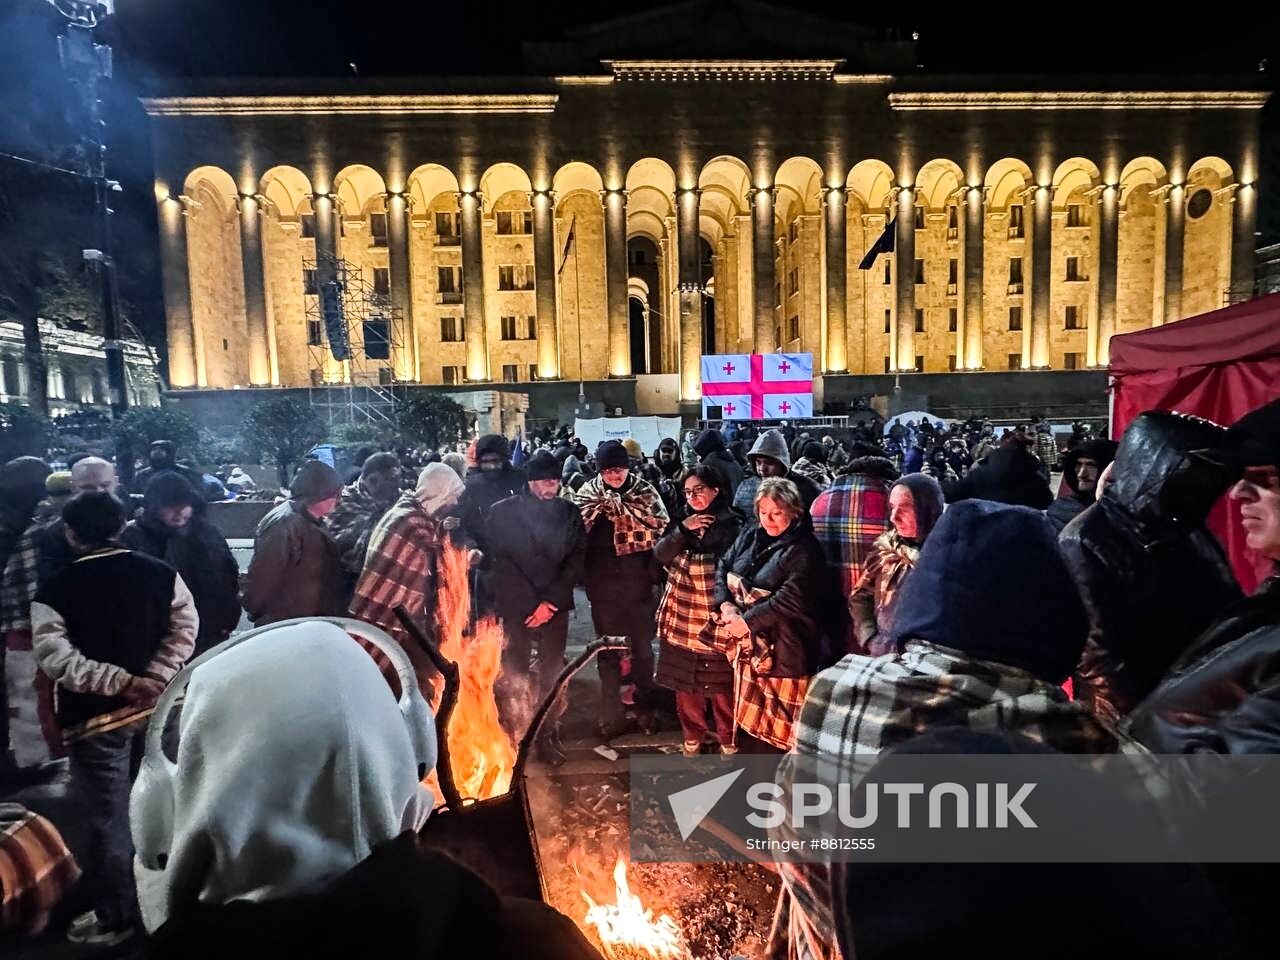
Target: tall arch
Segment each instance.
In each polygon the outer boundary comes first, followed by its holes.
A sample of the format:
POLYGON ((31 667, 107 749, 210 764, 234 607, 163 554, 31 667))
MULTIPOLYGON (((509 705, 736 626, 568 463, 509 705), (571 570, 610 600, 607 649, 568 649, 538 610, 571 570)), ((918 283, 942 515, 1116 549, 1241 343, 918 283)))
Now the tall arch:
POLYGON ((1132 160, 1122 170, 1119 181, 1120 197, 1118 248, 1116 333, 1127 333, 1155 325, 1163 318, 1165 259, 1166 207, 1161 191, 1169 184, 1165 166, 1155 158, 1140 157, 1132 160))
POLYGON ((318 338, 318 331, 310 328, 307 319, 307 297, 315 297, 314 288, 304 270, 304 262, 315 258, 314 224, 311 182, 303 172, 291 166, 276 166, 265 172, 259 181, 259 194, 264 197, 263 236, 264 277, 271 345, 274 349, 273 364, 281 386, 301 387, 311 384, 312 354, 309 341, 318 338))
POLYGON ((248 384, 247 322, 245 308, 239 220, 237 214, 238 190, 234 180, 228 172, 212 165, 193 169, 184 180, 183 196, 187 207, 187 244, 193 327, 195 336, 197 381, 200 386, 226 388, 248 384))
POLYGON ((424 383, 462 382, 467 361, 462 289, 461 232, 458 197, 459 183, 455 172, 437 163, 428 163, 415 168, 405 180, 410 212, 410 267, 412 308, 418 340, 419 377, 424 383))
POLYGON ((712 285, 716 351, 724 353, 750 353, 754 350, 753 272, 752 268, 753 246, 751 211, 748 199, 751 179, 747 165, 739 157, 717 156, 706 163, 699 174, 701 234, 711 244, 714 255, 712 285))
POLYGON ((849 369, 871 374, 887 372, 890 366, 890 339, 895 302, 893 280, 893 256, 888 254, 878 256, 869 270, 858 269, 861 261, 881 235, 890 218, 888 211, 895 176, 888 164, 880 160, 869 159, 853 165, 846 178, 846 249, 848 337, 847 352, 849 369))
POLYGON ((674 200, 676 181, 674 170, 663 160, 651 157, 637 160, 626 173, 629 277, 637 276, 645 280, 648 290, 646 298, 649 313, 647 370, 651 373, 672 373, 677 371, 679 336, 678 269, 678 241, 674 200))
POLYGON ((1049 365, 1057 369, 1080 368, 1106 354, 1106 344, 1091 349, 1090 338, 1101 335, 1099 288, 1101 223, 1099 202, 1102 177, 1096 164, 1086 158, 1074 157, 1061 162, 1052 176, 1051 211, 1049 337, 1049 365), (1090 350, 1101 350, 1091 357, 1090 350))
POLYGON ((552 188, 556 195, 556 249, 558 253, 558 314, 561 332, 561 375, 568 379, 605 379, 609 370, 608 305, 604 231, 603 181, 599 172, 587 163, 572 160, 554 173, 552 188))
POLYGON ((1188 170, 1183 193, 1185 234, 1183 264, 1182 315, 1187 317, 1222 308, 1226 303, 1231 284, 1231 255, 1234 196, 1237 186, 1231 166, 1219 157, 1209 156, 1197 160, 1188 170))
POLYGON ((823 183, 821 167, 809 157, 792 157, 782 162, 775 175, 775 275, 779 289, 774 341, 783 352, 810 352, 820 367, 826 355, 823 299, 825 288, 825 270, 823 257, 821 202, 823 183))
POLYGON ((491 365, 508 379, 513 368, 518 381, 531 380, 537 372, 538 358, 537 335, 537 297, 534 256, 534 213, 531 201, 532 184, 529 175, 520 167, 508 161, 491 165, 481 176, 479 184, 484 206, 483 236, 484 249, 486 329, 491 365))
POLYGON ((961 352, 958 344, 960 316, 963 304, 963 254, 961 192, 965 179, 959 165, 948 159, 939 158, 927 161, 915 176, 916 229, 915 234, 915 258, 924 261, 924 282, 916 287, 915 309, 923 316, 923 333, 917 325, 913 340, 916 353, 924 356, 924 371, 937 372, 961 368, 961 352))
POLYGON ((984 233, 984 309, 982 357, 988 370, 1021 369, 1031 365, 1030 348, 1031 310, 1030 242, 1033 211, 1030 192, 1036 185, 1030 167, 1019 158, 1001 158, 989 168, 984 179, 986 198, 984 233))

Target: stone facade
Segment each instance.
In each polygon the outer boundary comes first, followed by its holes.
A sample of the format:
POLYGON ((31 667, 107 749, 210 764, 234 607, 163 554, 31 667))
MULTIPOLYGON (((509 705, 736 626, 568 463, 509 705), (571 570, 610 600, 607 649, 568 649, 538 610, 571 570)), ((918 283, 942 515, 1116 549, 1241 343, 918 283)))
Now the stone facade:
MULTIPOLYGON (((383 287, 401 316, 387 375, 399 382, 431 384, 598 380, 648 373, 680 373, 682 401, 698 399, 697 358, 703 350, 812 352, 821 372, 1076 370, 1106 365, 1110 336, 1218 308, 1252 280, 1259 112, 1266 98, 1243 82, 1190 89, 1178 77, 1121 92, 1086 78, 1057 78, 1051 90, 996 80, 871 72, 902 51, 859 34, 858 58, 842 60, 621 59, 640 50, 631 29, 594 32, 579 72, 448 83, 333 81, 268 89, 224 84, 145 101, 155 132, 162 229, 173 386, 296 386, 351 376, 312 343, 303 262, 329 250, 383 287), (897 250, 858 266, 894 216, 897 250), (629 253, 641 237, 651 244, 655 262, 635 270, 629 253)), ((662 37, 661 11, 639 15, 649 36, 662 37)), ((853 28, 834 24, 827 33, 836 44, 853 28)))

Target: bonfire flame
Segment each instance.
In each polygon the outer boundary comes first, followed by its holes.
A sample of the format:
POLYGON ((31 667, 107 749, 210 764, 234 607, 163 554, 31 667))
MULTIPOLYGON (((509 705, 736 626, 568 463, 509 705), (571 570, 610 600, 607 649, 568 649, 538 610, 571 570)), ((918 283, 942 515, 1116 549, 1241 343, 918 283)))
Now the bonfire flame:
MULTIPOLYGON (((489 615, 477 621, 469 636, 465 635, 470 624, 471 604, 469 552, 447 543, 440 556, 437 614, 441 655, 457 664, 459 672, 458 699, 449 720, 448 743, 452 773, 459 792, 464 798, 485 799, 505 794, 510 786, 516 758, 516 747, 500 723, 494 688, 501 671, 504 634, 499 622, 489 615)), ((443 679, 438 677, 435 699, 437 703, 443 688, 443 679)))
POLYGON ((606 957, 612 960, 688 960, 690 955, 678 925, 672 917, 664 913, 654 917, 652 909, 644 906, 640 898, 630 891, 627 876, 627 859, 620 853, 613 872, 616 903, 598 905, 584 889, 583 896, 589 906, 584 921, 596 931, 606 957))

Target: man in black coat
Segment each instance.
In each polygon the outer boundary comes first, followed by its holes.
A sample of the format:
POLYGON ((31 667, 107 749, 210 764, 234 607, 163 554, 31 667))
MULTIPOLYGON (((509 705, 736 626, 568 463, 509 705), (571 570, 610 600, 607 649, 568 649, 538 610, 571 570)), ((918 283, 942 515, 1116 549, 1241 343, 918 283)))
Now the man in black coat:
MULTIPOLYGON (((587 534, 578 508, 560 495, 560 466, 547 450, 538 450, 527 463, 528 491, 496 503, 489 512, 484 533, 488 551, 487 591, 504 626, 507 642, 503 657, 503 677, 529 676, 532 651, 537 648, 538 672, 533 688, 539 701, 549 693, 565 661, 569 613, 574 604, 573 588, 582 578, 587 534)), ((505 704, 509 726, 513 714, 521 713, 505 704)))
POLYGON ((144 492, 144 510, 140 518, 128 524, 121 540, 126 548, 161 559, 177 571, 192 594, 199 617, 199 628, 193 656, 197 656, 226 638, 237 625, 241 615, 238 566, 223 536, 206 517, 206 506, 202 497, 178 473, 164 472, 153 476, 144 492))
POLYGON ((1047 517, 1059 533, 1068 523, 1096 501, 1097 482, 1102 472, 1114 459, 1118 445, 1115 441, 1100 439, 1089 441, 1070 450, 1062 457, 1063 480, 1072 491, 1071 495, 1057 498, 1046 510, 1047 517))
POLYGON ((476 466, 466 477, 466 488, 459 503, 458 512, 464 534, 483 551, 485 547, 486 522, 490 510, 499 501, 527 491, 523 473, 511 465, 509 444, 502 435, 491 434, 482 436, 477 440, 475 452, 476 466))

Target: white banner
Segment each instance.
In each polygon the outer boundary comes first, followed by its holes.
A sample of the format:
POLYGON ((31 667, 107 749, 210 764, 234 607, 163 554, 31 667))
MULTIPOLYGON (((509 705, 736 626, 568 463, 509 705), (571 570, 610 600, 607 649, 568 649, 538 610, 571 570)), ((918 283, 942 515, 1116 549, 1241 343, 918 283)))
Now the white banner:
POLYGON ((638 417, 575 419, 574 433, 592 454, 600 443, 610 439, 623 440, 629 437, 638 441, 647 456, 652 456, 663 439, 670 438, 678 441, 680 437, 681 421, 679 417, 638 417))

